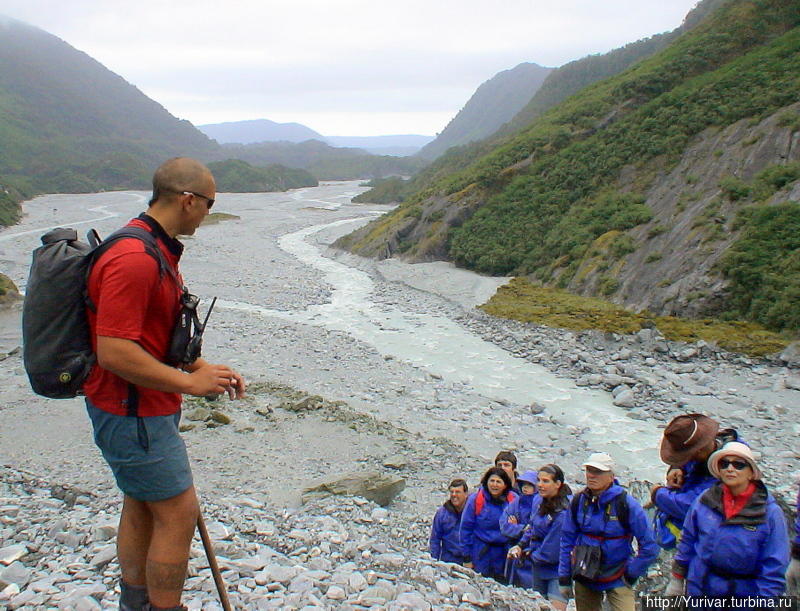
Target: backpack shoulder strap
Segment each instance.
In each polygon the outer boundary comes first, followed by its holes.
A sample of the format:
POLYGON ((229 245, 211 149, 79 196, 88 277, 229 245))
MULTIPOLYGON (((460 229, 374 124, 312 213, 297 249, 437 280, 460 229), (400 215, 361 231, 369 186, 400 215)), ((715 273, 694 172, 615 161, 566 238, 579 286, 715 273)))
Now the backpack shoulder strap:
MULTIPOLYGON (((162 252, 153 233, 141 227, 129 226, 125 226, 114 232, 96 246, 92 254, 92 260, 95 261, 117 241, 121 239, 130 238, 137 239, 144 243, 145 252, 151 256, 158 262, 160 275, 171 272, 171 269, 166 261, 162 252)), ((90 243, 95 241, 97 237, 93 240, 90 236, 90 243)))
POLYGON ((578 510, 583 496, 583 492, 574 495, 571 501, 570 506, 570 510, 572 521, 576 526, 578 522, 578 510))
POLYGON ((116 242, 121 239, 128 238, 138 239, 144 244, 145 252, 156 260, 158 266, 160 279, 166 274, 170 275, 181 290, 184 288, 173 270, 166 260, 158 244, 155 236, 144 228, 132 226, 126 226, 119 229, 98 243, 99 236, 95 230, 90 230, 87 236, 91 244, 97 244, 89 255, 90 261, 86 269, 86 281, 84 291, 84 298, 87 305, 92 311, 96 311, 96 307, 88 295, 88 279, 93 266, 99 258, 103 254, 116 242))
POLYGON ((628 502, 628 496, 627 491, 623 490, 622 493, 615 498, 615 513, 619 522, 627 533, 631 531, 630 525, 629 514, 630 514, 628 502))

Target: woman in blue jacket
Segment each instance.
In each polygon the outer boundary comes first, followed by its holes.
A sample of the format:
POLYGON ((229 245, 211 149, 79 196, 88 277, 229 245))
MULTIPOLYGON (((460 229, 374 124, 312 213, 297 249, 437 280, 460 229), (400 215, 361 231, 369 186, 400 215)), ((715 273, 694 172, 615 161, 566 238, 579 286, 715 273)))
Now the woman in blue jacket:
POLYGON ((491 577, 501 582, 504 582, 504 568, 508 547, 508 539, 501 532, 499 526, 501 515, 507 504, 515 499, 516 495, 511 490, 512 483, 507 473, 502 468, 492 467, 486 471, 481 480, 481 485, 477 492, 471 494, 462 513, 460 528, 460 536, 463 549, 470 557, 474 570, 487 577, 491 577))
POLYGON ((720 481, 700 496, 692 506, 685 519, 682 537, 673 564, 673 575, 665 595, 682 595, 684 588, 687 595, 718 597, 778 596, 785 591, 785 572, 789 562, 789 545, 785 519, 782 511, 770 494, 761 480, 762 475, 748 446, 739 442, 730 442, 711 455, 708 462, 709 471, 720 481))
POLYGON ((511 549, 514 555, 523 555, 532 564, 532 587, 550 601, 554 609, 562 611, 567 607, 567 600, 560 594, 558 579, 558 571, 561 531, 565 515, 567 515, 571 498, 571 490, 564 480, 564 473, 556 464, 547 464, 538 471, 538 494, 535 498, 529 528, 523 535, 518 547, 511 549))
MULTIPOLYGON (((536 484, 538 479, 537 472, 531 470, 525 472, 516 479, 522 494, 509 503, 504 510, 499 523, 501 533, 508 538, 508 545, 516 545, 529 529, 532 512, 536 496, 536 484)), ((513 578, 510 577, 512 584, 527 588, 532 587, 532 566, 529 559, 520 554, 513 556, 509 552, 508 568, 513 570, 513 578)))

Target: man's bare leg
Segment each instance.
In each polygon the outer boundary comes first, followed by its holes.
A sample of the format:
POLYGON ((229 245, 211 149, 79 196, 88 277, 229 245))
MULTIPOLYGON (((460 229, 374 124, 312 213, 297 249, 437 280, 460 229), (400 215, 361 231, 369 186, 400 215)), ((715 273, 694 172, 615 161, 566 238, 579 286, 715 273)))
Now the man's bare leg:
POLYGON ((151 604, 157 607, 176 607, 180 604, 183 587, 186 576, 190 548, 199 513, 199 508, 194 486, 174 497, 161 501, 146 503, 153 517, 151 540, 146 562, 146 581, 151 604))
POLYGON ((124 495, 123 507, 120 519, 117 540, 117 554, 121 569, 122 578, 125 583, 134 586, 144 586, 146 582, 146 562, 151 540, 153 528, 153 520, 152 515, 146 503, 134 499, 128 495, 124 495))

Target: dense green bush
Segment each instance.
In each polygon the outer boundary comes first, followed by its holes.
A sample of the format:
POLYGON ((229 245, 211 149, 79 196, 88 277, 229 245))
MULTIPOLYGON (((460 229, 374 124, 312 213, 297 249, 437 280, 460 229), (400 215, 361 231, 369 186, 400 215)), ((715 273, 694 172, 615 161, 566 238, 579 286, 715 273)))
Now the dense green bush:
POLYGON ((720 188, 730 201, 736 201, 748 198, 751 193, 751 188, 746 182, 739 178, 734 176, 726 176, 720 180, 719 184, 720 188))
POLYGON ((744 208, 739 212, 737 224, 741 229, 740 238, 732 245, 720 262, 720 269, 731 282, 725 315, 754 320, 770 328, 797 331, 800 327, 800 213, 800 204, 792 202, 774 206, 757 205, 744 208))

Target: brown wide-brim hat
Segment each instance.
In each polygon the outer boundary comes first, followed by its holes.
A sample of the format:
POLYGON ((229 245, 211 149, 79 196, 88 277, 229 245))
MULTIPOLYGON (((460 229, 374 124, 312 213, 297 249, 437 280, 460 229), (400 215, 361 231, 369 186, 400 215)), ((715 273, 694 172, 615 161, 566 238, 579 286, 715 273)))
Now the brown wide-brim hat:
POLYGON ((663 462, 672 466, 682 466, 690 460, 696 451, 709 445, 715 438, 719 430, 719 424, 711 418, 701 414, 687 414, 675 417, 665 428, 660 448, 660 455, 663 462))

